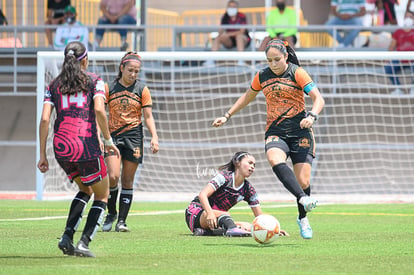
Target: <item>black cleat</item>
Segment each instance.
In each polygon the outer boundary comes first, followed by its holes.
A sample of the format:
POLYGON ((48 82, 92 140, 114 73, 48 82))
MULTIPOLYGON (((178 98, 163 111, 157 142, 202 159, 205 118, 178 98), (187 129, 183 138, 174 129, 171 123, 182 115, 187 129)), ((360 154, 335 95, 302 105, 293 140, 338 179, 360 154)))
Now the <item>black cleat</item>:
POLYGON ((124 221, 120 221, 116 224, 115 229, 115 231, 118 232, 128 232, 130 231, 127 226, 125 222, 124 221))
POLYGON ((77 247, 74 250, 74 255, 80 257, 95 257, 95 255, 90 251, 88 246, 81 240, 78 243, 77 247))
POLYGON ((112 230, 112 225, 115 221, 117 218, 117 214, 112 214, 108 213, 102 226, 102 231, 104 232, 108 232, 112 230))
POLYGON ((75 247, 74 247, 72 239, 71 239, 65 234, 63 234, 58 244, 59 249, 62 250, 63 254, 73 256, 74 254, 75 247))

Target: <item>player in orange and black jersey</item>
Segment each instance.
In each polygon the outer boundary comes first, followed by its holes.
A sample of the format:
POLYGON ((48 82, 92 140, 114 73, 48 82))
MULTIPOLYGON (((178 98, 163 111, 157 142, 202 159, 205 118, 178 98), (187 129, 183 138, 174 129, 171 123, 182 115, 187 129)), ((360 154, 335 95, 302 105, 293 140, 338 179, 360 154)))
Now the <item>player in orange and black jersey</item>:
POLYGON ((265 94, 267 109, 267 121, 265 137, 265 150, 268 161, 276 175, 283 184, 297 199, 299 215, 297 220, 302 238, 311 239, 313 233, 305 214, 316 207, 317 200, 310 196, 310 184, 311 166, 315 153, 315 142, 312 127, 324 105, 324 101, 318 89, 306 71, 301 67, 294 51, 286 42, 279 40, 271 40, 267 45, 265 50, 268 66, 256 74, 250 87, 222 117, 218 118, 213 122, 213 126, 218 127, 227 122, 233 114, 239 111, 255 99, 260 90, 265 94), (305 94, 310 96, 313 102, 312 111, 306 112, 305 108, 305 94), (292 160, 294 172, 287 166, 286 160, 289 156, 292 160))
POLYGON ((131 52, 127 52, 121 60, 119 68, 119 73, 117 77, 107 88, 107 105, 109 113, 109 128, 111 135, 121 154, 121 160, 109 154, 105 154, 105 160, 107 164, 110 182, 110 192, 108 202, 108 214, 102 227, 103 231, 111 231, 113 222, 118 218, 115 230, 119 232, 129 232, 126 221, 133 198, 133 183, 138 165, 142 163, 143 151, 143 129, 141 116, 143 115, 147 127, 152 137, 151 142, 151 149, 153 153, 158 152, 159 148, 158 139, 154 119, 152 113, 152 101, 150 92, 148 87, 138 81, 137 77, 141 68, 141 58, 137 53, 131 52), (116 210, 116 205, 118 194, 118 183, 120 177, 122 188, 120 195, 119 206, 119 216, 116 210), (122 164, 122 176, 121 173, 121 162, 122 164))

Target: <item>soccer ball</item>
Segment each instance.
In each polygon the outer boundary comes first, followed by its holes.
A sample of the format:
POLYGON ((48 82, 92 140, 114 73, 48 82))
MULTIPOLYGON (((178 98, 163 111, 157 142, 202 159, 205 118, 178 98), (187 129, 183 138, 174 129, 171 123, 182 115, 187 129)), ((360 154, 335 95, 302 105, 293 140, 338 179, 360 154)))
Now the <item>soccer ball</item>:
POLYGON ((253 239, 257 242, 261 244, 267 244, 271 243, 276 240, 279 236, 280 230, 280 224, 278 220, 274 216, 266 214, 263 214, 258 216, 253 220, 251 228, 251 234, 253 239))

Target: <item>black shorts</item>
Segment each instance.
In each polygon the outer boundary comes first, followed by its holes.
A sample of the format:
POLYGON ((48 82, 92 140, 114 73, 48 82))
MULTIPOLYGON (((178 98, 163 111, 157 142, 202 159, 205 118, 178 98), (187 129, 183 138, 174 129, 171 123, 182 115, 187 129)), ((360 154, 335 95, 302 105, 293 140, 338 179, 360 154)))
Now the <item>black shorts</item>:
MULTIPOLYGON (((115 145, 116 145, 120 152, 121 158, 132 162, 141 164, 142 163, 143 155, 143 137, 139 136, 129 137, 131 136, 125 136, 119 135, 121 136, 117 136, 113 137, 113 141, 115 145)), ((105 153, 104 156, 106 157, 112 154, 105 153)))
POLYGON ((315 155, 315 142, 313 132, 311 129, 304 129, 293 135, 279 136, 271 135, 267 136, 265 140, 265 152, 272 148, 278 148, 282 150, 286 153, 287 157, 291 158, 293 164, 300 163, 307 163, 311 164, 315 155))

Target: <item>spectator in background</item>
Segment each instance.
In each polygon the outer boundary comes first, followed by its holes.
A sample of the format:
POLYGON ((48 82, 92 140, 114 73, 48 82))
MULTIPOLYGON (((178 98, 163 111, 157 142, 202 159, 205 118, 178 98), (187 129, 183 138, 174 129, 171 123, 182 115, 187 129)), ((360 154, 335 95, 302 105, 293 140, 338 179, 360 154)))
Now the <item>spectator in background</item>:
POLYGON ((412 18, 414 21, 414 2, 412 0, 408 0, 407 3, 406 9, 405 16, 408 17, 412 18))
MULTIPOLYGON (((46 25, 59 25, 64 23, 65 21, 65 15, 64 17, 66 7, 71 4, 69 0, 48 0, 47 5, 47 18, 45 24, 46 25)), ((49 45, 53 45, 53 33, 54 29, 46 28, 45 32, 49 45)))
MULTIPOLYGON (((213 42, 211 51, 218 51, 221 45, 228 49, 236 47, 238 51, 243 51, 249 46, 251 39, 246 29, 220 29, 219 34, 213 42)), ((238 1, 230 0, 227 4, 227 8, 225 13, 221 19, 221 25, 247 25, 247 20, 246 16, 242 13, 238 11, 239 5, 238 1)), ((206 62, 205 61, 204 65, 214 65, 214 61, 210 60, 206 62)), ((244 62, 240 60, 238 64, 243 66, 244 62)))
MULTIPOLYGON (((389 46, 388 51, 414 51, 414 28, 413 30, 414 21, 411 17, 406 15, 404 19, 404 27, 396 30, 392 36, 392 40, 389 46)), ((404 68, 410 68, 412 74, 414 71, 414 64, 408 61, 404 60, 393 60, 390 64, 385 66, 385 72, 390 77, 391 83, 398 87, 391 94, 398 95, 405 94, 398 86, 400 85, 400 81, 396 74, 400 73, 404 68)), ((414 86, 411 86, 410 94, 414 95, 414 86)))
POLYGON ((8 25, 8 22, 6 17, 3 12, 1 8, 0 9, 0 26, 3 25, 8 25))
MULTIPOLYGON (((330 26, 363 26, 362 16, 364 16, 366 12, 365 5, 365 0, 331 0, 331 12, 333 17, 328 20, 325 25, 330 26)), ((334 36, 334 32, 331 28, 329 31, 328 29, 329 34, 335 38, 339 44, 338 47, 352 47, 353 42, 361 30, 357 29, 345 30, 343 35, 340 34, 340 29, 336 31, 334 36)))
POLYGON ((78 41, 82 43, 88 49, 88 37, 89 35, 88 28, 86 27, 76 19, 77 15, 75 7, 70 5, 65 8, 65 23, 57 28, 53 46, 55 50, 63 51, 68 43, 74 41, 78 41))
MULTIPOLYGON (((137 11, 135 5, 135 0, 119 0, 115 1, 107 0, 101 0, 100 7, 103 15, 98 21, 98 25, 136 25, 137 21, 136 19, 137 11)), ((128 47, 127 38, 128 29, 115 29, 119 32, 121 40, 121 51, 125 51, 128 47)), ((99 47, 102 40, 105 32, 105 28, 98 28, 96 31, 96 40, 95 47, 99 47)))
POLYGON ((399 0, 377 0, 376 3, 377 8, 379 11, 383 10, 383 21, 384 25, 390 24, 391 25, 398 25, 397 21, 395 9, 395 5, 399 5, 399 0))
POLYGON ((274 39, 278 39, 287 41, 290 46, 293 48, 297 41, 296 32, 297 34, 297 28, 271 28, 274 26, 296 26, 297 15, 296 11, 292 8, 286 6, 286 0, 276 0, 275 4, 277 8, 270 11, 266 19, 267 30, 266 30, 269 36, 265 37, 260 46, 259 50, 264 51, 268 42, 274 39))

